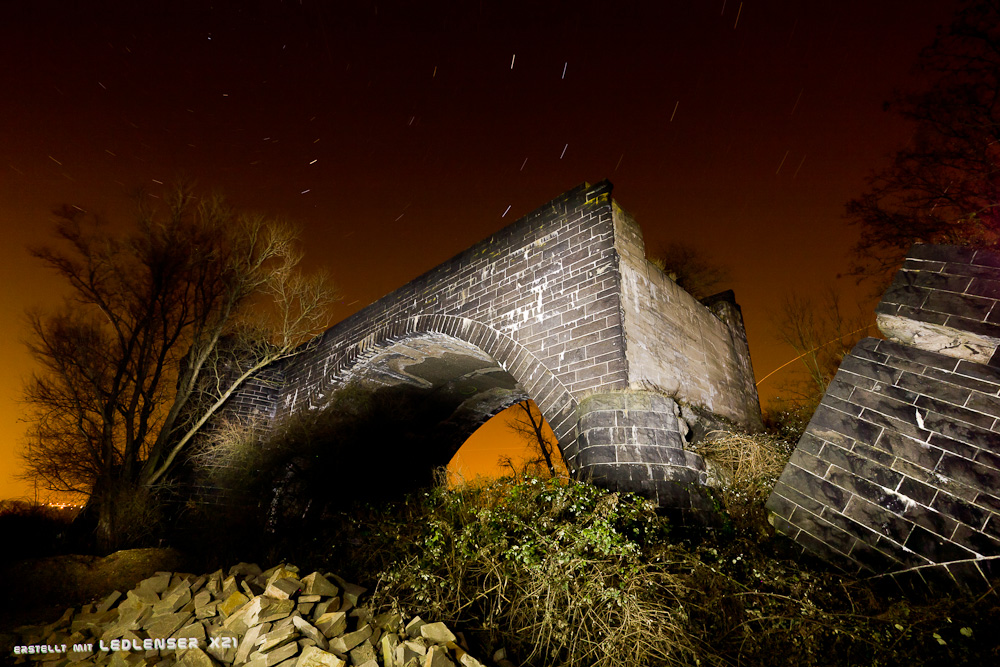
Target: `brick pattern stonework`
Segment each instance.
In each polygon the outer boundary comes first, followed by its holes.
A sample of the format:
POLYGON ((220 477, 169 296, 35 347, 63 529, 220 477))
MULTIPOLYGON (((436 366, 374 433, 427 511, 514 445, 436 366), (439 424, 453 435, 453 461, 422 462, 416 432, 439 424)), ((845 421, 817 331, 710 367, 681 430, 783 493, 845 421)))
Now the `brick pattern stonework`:
POLYGON ((652 392, 633 391, 591 395, 579 403, 578 441, 580 466, 588 471, 588 480, 616 490, 633 492, 657 499, 662 507, 691 510, 707 510, 711 506, 706 495, 692 491, 704 487, 707 477, 703 457, 684 449, 678 421, 679 407, 672 399, 652 392))
MULTIPOLYGON (((615 443, 640 453, 629 460, 583 455, 580 442, 589 443, 589 426, 578 432, 580 401, 591 395, 636 391, 670 392, 670 397, 754 428, 761 420, 740 316, 729 308, 726 322, 678 288, 645 259, 639 227, 611 200, 611 184, 606 181, 594 185, 582 184, 334 326, 277 370, 283 383, 275 392, 255 386, 234 401, 280 421, 301 410, 322 409, 336 390, 361 373, 367 360, 387 347, 413 337, 432 335, 455 338, 485 351, 536 401, 555 433, 570 470, 578 477, 620 481, 666 503, 672 502, 663 488, 665 472, 676 471, 685 483, 701 474, 701 459, 685 452, 666 463, 655 441, 621 439, 615 443), (652 282, 665 288, 636 293, 631 287, 637 266, 643 271, 642 285, 652 282), (641 349, 668 350, 674 341, 684 349, 662 357, 637 354, 641 349), (647 383, 646 378, 673 378, 670 390, 647 383), (661 314, 651 319, 642 315, 644 309, 661 314), (700 349, 703 341, 711 341, 711 349, 700 349), (699 382, 683 382, 698 375, 699 382), (669 330, 658 326, 670 321, 669 330)), ((669 413, 676 439, 680 437, 672 400, 669 413)))
MULTIPOLYGON (((879 573, 896 572, 903 588, 913 589, 914 581, 942 589, 957 585, 978 591, 997 578, 995 557, 1000 556, 1000 368, 890 340, 866 339, 859 342, 842 364, 767 503, 775 527, 803 547, 845 568, 879 573)), ((974 253, 948 247, 917 246, 878 310, 924 322, 938 321, 953 327, 973 322, 980 332, 992 309, 977 305, 977 321, 964 309, 968 291, 974 282, 991 283, 974 253), (970 261, 963 269, 960 258, 970 261), (964 272, 967 278, 952 281, 964 272)))
POLYGON ((1000 343, 1000 307, 996 306, 1000 298, 1000 254, 991 251, 943 245, 915 245, 877 308, 880 327, 887 335, 916 346, 983 363, 990 363, 1000 343))

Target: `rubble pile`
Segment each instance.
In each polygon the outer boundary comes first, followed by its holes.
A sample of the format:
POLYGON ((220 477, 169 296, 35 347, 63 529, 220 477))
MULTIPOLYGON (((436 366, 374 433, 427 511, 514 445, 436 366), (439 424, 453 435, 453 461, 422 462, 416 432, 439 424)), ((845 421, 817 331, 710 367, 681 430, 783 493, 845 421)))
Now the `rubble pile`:
MULTIPOLYGON (((358 602, 365 589, 330 573, 313 572, 301 578, 297 567, 285 563, 263 571, 257 565, 241 563, 224 574, 222 570, 203 576, 159 571, 123 596, 118 590, 99 602, 67 610, 59 620, 48 625, 18 627, 19 640, 14 648, 14 664, 36 664, 51 667, 80 665, 210 667, 218 665, 262 667, 485 667, 469 653, 461 633, 454 633, 443 623, 427 623, 416 616, 406 623, 398 612, 374 614, 358 602)), ((493 657, 500 667, 513 667, 501 650, 493 657)))

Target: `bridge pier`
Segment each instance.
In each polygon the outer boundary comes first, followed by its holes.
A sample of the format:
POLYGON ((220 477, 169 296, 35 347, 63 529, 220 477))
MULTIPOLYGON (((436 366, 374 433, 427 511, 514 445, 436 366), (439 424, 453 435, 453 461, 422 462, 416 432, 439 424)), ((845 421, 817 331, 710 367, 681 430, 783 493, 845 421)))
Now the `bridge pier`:
POLYGON ((685 449, 679 416, 680 408, 672 398, 650 391, 619 391, 592 395, 579 402, 576 441, 567 457, 578 478, 618 491, 633 492, 655 501, 659 507, 680 510, 709 510, 711 504, 705 492, 707 474, 702 456, 685 449))

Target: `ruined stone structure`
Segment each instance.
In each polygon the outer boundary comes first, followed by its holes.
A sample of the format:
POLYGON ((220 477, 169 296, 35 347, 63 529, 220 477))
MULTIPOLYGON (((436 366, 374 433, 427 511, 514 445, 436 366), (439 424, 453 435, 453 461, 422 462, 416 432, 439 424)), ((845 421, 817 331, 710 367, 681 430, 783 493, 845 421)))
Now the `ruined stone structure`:
POLYGON ((302 410, 324 409, 333 393, 352 380, 377 386, 404 385, 443 397, 454 407, 438 429, 440 451, 426 453, 427 466, 446 463, 467 437, 493 414, 521 399, 533 398, 556 434, 563 455, 574 476, 614 488, 639 492, 667 507, 688 508, 704 499, 688 491, 705 481, 702 458, 686 449, 686 434, 702 418, 727 420, 751 428, 760 427, 760 410, 740 311, 729 292, 704 306, 646 259, 641 232, 635 221, 612 200, 610 182, 578 186, 331 328, 304 351, 247 388, 233 400, 233 409, 279 422, 302 410))
POLYGON ((906 590, 950 590, 957 585, 978 593, 1000 578, 1000 448, 1000 312, 1000 254, 950 246, 915 245, 877 310, 879 327, 889 340, 863 339, 845 359, 767 503, 775 527, 809 551, 850 570, 880 573, 906 590))

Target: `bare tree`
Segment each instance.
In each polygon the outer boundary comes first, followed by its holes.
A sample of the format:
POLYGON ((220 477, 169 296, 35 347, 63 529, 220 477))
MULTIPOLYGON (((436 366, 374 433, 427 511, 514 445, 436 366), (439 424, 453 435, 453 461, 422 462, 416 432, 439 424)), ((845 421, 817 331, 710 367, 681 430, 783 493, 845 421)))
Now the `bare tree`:
MULTIPOLYGON (((554 476, 558 475, 556 460, 558 453, 555 439, 548 434, 552 431, 545 428, 544 418, 534 402, 526 399, 513 405, 518 417, 509 424, 511 431, 526 442, 533 455, 532 459, 527 462, 528 466, 537 465, 544 465, 550 475, 554 476)), ((512 472, 515 471, 512 461, 507 457, 501 457, 500 465, 511 468, 512 472)))
POLYGON ((306 278, 300 273, 295 231, 286 225, 262 217, 236 213, 219 198, 197 200, 189 191, 177 190, 162 211, 140 206, 134 232, 123 238, 115 235, 101 222, 72 207, 57 212, 59 247, 35 248, 32 253, 68 283, 71 292, 63 308, 53 313, 31 312, 27 347, 41 368, 27 384, 24 397, 31 410, 31 426, 23 454, 26 477, 37 479, 50 489, 86 493, 98 514, 98 542, 112 546, 124 521, 116 512, 163 480, 178 456, 239 386, 265 366, 296 352, 298 346, 326 325, 333 294, 324 277, 306 278))
POLYGON ((913 242, 995 246, 1000 238, 1000 104, 1000 31, 1000 0, 967 1, 947 29, 940 29, 936 40, 919 55, 918 70, 928 85, 923 91, 899 95, 885 106, 913 124, 914 132, 909 142, 896 153, 890 165, 870 177, 868 191, 846 205, 848 217, 861 228, 861 238, 855 249, 855 275, 884 277, 894 271, 913 242))
POLYGON ((725 284, 732 279, 728 269, 715 263, 701 251, 685 243, 669 243, 650 260, 673 279, 681 287, 697 299, 702 299, 720 291, 725 284))
POLYGON ((785 297, 778 312, 772 318, 779 339, 789 345, 798 355, 784 366, 800 361, 805 372, 805 380, 785 385, 792 395, 792 402, 800 408, 811 412, 818 405, 844 358, 858 341, 874 326, 873 315, 869 314, 859 306, 854 313, 845 312, 838 293, 832 289, 828 289, 820 301, 792 293, 785 297))

